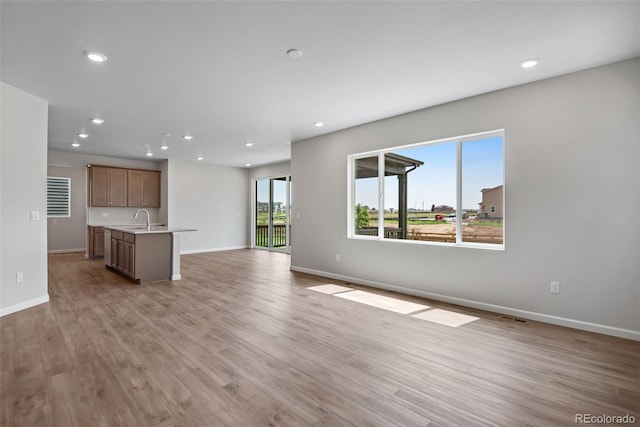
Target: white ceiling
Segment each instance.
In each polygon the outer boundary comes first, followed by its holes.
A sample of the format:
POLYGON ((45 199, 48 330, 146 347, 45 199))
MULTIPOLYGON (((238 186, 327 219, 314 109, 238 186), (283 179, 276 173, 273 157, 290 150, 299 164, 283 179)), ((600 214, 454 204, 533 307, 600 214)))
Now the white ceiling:
POLYGON ((290 158, 290 142, 470 96, 634 57, 640 55, 640 2, 395 2, 267 2, 150 2, 81 1, 1 2, 1 80, 50 101, 49 144, 50 149, 131 158, 146 158, 144 145, 150 145, 158 158, 193 160, 201 153, 209 163, 237 166, 267 164, 290 158), (103 64, 90 63, 82 54, 90 50, 98 50, 110 58, 103 64), (526 71, 518 63, 529 57, 543 58, 540 66, 526 71), (91 134, 77 150, 69 145, 81 130, 91 134), (289 58, 285 52, 293 47, 304 51, 299 59, 289 58), (173 133, 166 141, 172 149, 161 152, 162 132, 173 133), (88 121, 96 115, 106 119, 99 127, 88 121), (194 134, 192 142, 181 140, 184 133, 194 134), (313 125, 317 120, 326 123, 321 129, 313 125), (244 144, 250 139, 255 145, 248 149, 244 144))

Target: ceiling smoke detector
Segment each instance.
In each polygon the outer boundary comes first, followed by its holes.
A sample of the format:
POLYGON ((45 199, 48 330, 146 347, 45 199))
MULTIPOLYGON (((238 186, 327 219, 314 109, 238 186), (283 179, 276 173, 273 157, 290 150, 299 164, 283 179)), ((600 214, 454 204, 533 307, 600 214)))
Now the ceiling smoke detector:
POLYGON ((301 50, 297 49, 290 49, 285 53, 291 58, 300 58, 303 54, 303 52, 301 50))

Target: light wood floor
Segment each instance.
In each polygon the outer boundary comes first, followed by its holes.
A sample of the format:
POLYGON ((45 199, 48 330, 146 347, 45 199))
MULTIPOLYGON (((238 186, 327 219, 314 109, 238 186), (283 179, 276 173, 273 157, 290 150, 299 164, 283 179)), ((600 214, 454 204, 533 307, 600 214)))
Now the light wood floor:
POLYGON ((81 254, 61 254, 49 256, 49 283, 51 302, 1 318, 1 426, 250 426, 273 425, 302 426, 426 426, 521 425, 544 426, 574 425, 575 413, 618 415, 632 414, 640 424, 640 343, 533 322, 521 323, 489 313, 376 290, 372 292, 481 317, 476 321, 455 329, 305 289, 335 281, 288 271, 288 254, 241 250, 182 256, 183 281, 133 285, 104 268, 102 260, 85 260, 81 254))

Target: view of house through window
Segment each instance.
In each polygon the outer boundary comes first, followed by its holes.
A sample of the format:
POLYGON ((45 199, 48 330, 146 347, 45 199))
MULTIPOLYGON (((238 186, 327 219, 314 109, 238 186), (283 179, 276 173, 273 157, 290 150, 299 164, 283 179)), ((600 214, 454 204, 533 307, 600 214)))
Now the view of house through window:
POLYGON ((462 142, 462 193, 463 207, 476 203, 476 209, 466 210, 468 217, 462 221, 462 242, 491 243, 502 244, 504 240, 503 235, 503 136, 486 137, 462 142))
POLYGON ((356 155, 351 156, 352 195, 351 199, 353 216, 351 236, 378 236, 377 239, 400 239, 457 244, 465 243, 504 244, 504 196, 503 192, 504 178, 503 132, 499 131, 382 151, 376 154, 356 155))

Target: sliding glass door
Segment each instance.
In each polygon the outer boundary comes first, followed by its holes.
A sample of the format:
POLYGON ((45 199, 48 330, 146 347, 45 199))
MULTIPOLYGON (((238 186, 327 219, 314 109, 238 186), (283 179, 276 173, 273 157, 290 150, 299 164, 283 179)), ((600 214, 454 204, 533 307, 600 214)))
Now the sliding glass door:
POLYGON ((289 252, 290 248, 290 176, 279 177, 259 179, 255 180, 255 220, 254 247, 289 252))

